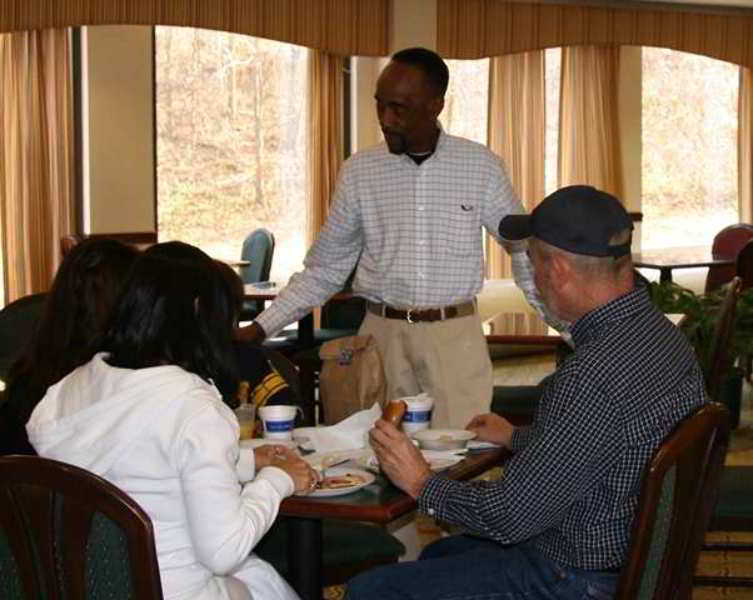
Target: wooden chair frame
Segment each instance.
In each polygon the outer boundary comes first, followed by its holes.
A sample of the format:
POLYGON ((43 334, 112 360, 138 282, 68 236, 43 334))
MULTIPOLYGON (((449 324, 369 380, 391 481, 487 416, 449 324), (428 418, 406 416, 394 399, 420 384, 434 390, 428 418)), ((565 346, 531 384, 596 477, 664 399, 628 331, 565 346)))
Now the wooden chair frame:
POLYGON ((57 600, 61 598, 87 599, 87 545, 95 517, 99 513, 117 525, 126 540, 132 596, 141 600, 162 600, 162 591, 152 524, 148 516, 132 498, 111 483, 88 471, 62 462, 35 456, 0 456, 0 527, 6 538, 23 586, 24 597, 57 600), (64 584, 65 594, 60 590, 64 584))

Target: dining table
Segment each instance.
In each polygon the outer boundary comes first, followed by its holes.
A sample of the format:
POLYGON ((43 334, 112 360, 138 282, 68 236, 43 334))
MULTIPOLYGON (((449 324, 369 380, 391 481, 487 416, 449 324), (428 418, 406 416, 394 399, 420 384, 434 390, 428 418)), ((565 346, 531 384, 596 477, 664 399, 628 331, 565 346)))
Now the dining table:
MULTIPOLYGON (((290 496, 281 503, 279 514, 287 517, 289 523, 287 547, 290 583, 303 600, 322 600, 322 519, 350 520, 385 525, 415 510, 418 506, 415 500, 392 484, 382 473, 376 475, 373 482, 357 491, 346 495, 327 497, 290 496)), ((505 448, 496 447, 487 449, 469 451, 461 461, 438 474, 455 480, 467 480, 482 474, 491 468, 500 465, 511 453, 505 448)))
POLYGON ((684 269, 702 267, 727 266, 735 264, 735 260, 728 258, 714 258, 710 246, 691 246, 684 247, 657 249, 649 249, 632 255, 634 266, 639 268, 658 269, 660 273, 660 283, 672 282, 672 271, 676 269, 684 269))

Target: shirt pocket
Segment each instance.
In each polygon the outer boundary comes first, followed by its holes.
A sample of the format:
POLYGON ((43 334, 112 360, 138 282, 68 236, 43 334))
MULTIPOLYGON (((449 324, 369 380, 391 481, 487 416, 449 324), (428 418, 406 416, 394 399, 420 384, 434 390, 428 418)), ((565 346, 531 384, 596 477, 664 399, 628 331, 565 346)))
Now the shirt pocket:
POLYGON ((439 244, 444 247, 449 255, 462 256, 468 256, 480 251, 481 243, 480 216, 480 206, 470 203, 462 204, 458 203, 447 213, 440 228, 439 244))

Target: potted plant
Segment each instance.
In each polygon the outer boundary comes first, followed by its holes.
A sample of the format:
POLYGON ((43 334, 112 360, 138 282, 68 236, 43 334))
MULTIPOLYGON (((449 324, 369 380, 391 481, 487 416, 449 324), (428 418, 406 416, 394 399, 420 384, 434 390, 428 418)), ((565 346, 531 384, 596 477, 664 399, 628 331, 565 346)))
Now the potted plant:
MULTIPOLYGON (((686 316, 680 326, 695 350, 705 373, 709 364, 714 331, 718 314, 724 298, 725 288, 702 294, 697 294, 672 282, 659 283, 652 281, 649 285, 650 295, 655 304, 665 313, 679 313, 686 316)), ((730 410, 733 427, 738 425, 742 390, 743 367, 747 366, 753 354, 753 288, 749 288, 740 295, 737 305, 735 320, 730 341, 728 369, 724 376, 719 400, 726 404, 730 410)))

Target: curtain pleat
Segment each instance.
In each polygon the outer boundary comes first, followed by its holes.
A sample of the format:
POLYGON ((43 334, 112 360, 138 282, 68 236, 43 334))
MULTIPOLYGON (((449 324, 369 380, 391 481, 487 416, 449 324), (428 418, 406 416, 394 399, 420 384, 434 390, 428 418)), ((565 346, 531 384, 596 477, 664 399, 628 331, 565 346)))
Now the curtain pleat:
POLYGON ((707 7, 636 2, 574 2, 503 0, 437 0, 437 49, 444 57, 473 59, 569 45, 626 45, 663 47, 694 53, 753 67, 753 10, 747 8, 707 7))
POLYGON ((315 50, 311 50, 309 61, 310 97, 309 108, 309 158, 311 200, 309 204, 307 231, 309 244, 313 242, 327 218, 338 172, 343 160, 343 80, 344 58, 315 50))
POLYGON ((0 75, 3 91, 0 95, 0 113, 3 127, 0 133, 0 210, 6 299, 10 301, 27 294, 47 290, 60 260, 59 241, 62 235, 70 233, 73 227, 72 122, 69 31, 58 29, 0 35, 0 75))
MULTIPOLYGON (((543 198, 545 186, 544 162, 545 158, 545 89, 544 50, 492 58, 490 62, 489 93, 489 117, 488 144, 491 150, 503 158, 513 185, 525 207, 530 210, 543 198)), ((493 238, 487 234, 486 276, 491 278, 510 277, 511 273, 509 256, 493 238)))
POLYGON ((561 73, 559 155, 558 174, 559 186, 578 184, 588 184, 608 192, 623 199, 623 184, 619 137, 618 112, 618 92, 619 48, 607 46, 580 46, 563 48, 561 73))
POLYGON ((385 56, 389 53, 389 0, 8 0, 0 3, 0 32, 84 25, 125 24, 186 26, 229 31, 291 43, 342 55, 385 56))
POLYGON ((752 222, 753 218, 753 70, 741 66, 740 71, 738 109, 738 192, 740 221, 747 223, 752 222))

